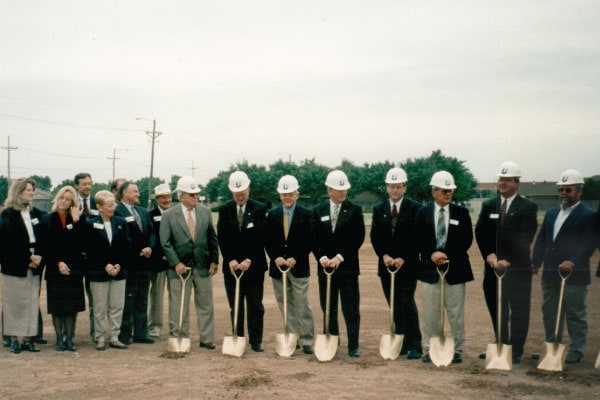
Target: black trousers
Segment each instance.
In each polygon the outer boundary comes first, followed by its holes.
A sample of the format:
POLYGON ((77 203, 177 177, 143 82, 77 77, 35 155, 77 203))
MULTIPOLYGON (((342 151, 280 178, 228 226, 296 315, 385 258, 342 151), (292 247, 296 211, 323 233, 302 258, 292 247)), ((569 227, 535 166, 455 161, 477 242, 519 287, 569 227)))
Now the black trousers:
MULTIPOLYGON (((502 281, 502 310, 500 339, 501 343, 512 345, 513 356, 522 356, 524 347, 528 332, 530 315, 532 274, 530 270, 519 270, 511 266, 502 281)), ((483 283, 483 287, 486 303, 493 325, 496 341, 498 341, 497 322, 497 279, 491 267, 486 264, 483 283)))
MULTIPOLYGON (((244 280, 244 277, 240 281, 240 286, 239 301, 237 321, 237 336, 244 336, 244 318, 245 312, 247 309, 248 337, 248 342, 252 345, 262 344, 264 317, 264 307, 262 302, 264 287, 264 276, 259 280, 244 280)), ((224 284, 230 309, 230 316, 233 332, 233 327, 235 292, 235 280, 226 279, 224 284)))
POLYGON ((128 276, 126 282, 125 302, 123 311, 123 315, 120 330, 119 340, 123 342, 127 342, 132 338, 144 338, 148 337, 148 320, 147 316, 149 285, 149 271, 128 271, 128 276))
MULTIPOLYGON (((422 352, 422 338, 419 323, 418 311, 415 300, 415 292, 417 284, 416 278, 411 278, 399 277, 397 273, 395 280, 394 307, 394 316, 395 332, 393 333, 404 335, 402 350, 414 350, 422 352)), ((390 284, 391 280, 390 275, 387 271, 380 276, 382 288, 388 304, 390 306, 390 284)))
MULTIPOLYGON (((329 333, 333 335, 339 335, 338 314, 338 296, 341 301, 342 312, 346 325, 348 341, 348 350, 354 350, 359 348, 360 312, 359 308, 360 298, 358 276, 348 276, 334 273, 331 277, 331 289, 329 329, 329 333)), ((326 282, 328 278, 323 274, 318 274, 320 304, 324 315, 323 320, 323 334, 325 331, 326 282)))

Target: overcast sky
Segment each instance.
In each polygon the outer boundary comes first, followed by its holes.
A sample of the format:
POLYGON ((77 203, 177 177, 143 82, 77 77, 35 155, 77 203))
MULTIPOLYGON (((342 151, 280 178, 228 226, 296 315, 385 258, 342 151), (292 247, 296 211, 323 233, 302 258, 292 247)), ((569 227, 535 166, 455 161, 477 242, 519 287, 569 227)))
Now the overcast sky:
POLYGON ((524 180, 556 180, 563 169, 576 167, 586 176, 600 174, 600 4, 597 0, 441 1, 414 0, 188 1, 131 0, 123 1, 37 1, 2 1, 0 29, 0 175, 7 175, 7 138, 11 139, 11 177, 48 174, 56 184, 80 171, 89 171, 98 183, 112 180, 112 156, 116 153, 116 176, 134 179, 149 175, 152 119, 162 134, 156 143, 154 175, 169 181, 171 174, 194 175, 201 185, 237 161, 267 165, 279 159, 297 161, 314 158, 316 162, 335 168, 345 157, 358 165, 426 156, 436 149, 465 161, 479 181, 492 181, 499 163, 510 159, 521 165, 524 180))

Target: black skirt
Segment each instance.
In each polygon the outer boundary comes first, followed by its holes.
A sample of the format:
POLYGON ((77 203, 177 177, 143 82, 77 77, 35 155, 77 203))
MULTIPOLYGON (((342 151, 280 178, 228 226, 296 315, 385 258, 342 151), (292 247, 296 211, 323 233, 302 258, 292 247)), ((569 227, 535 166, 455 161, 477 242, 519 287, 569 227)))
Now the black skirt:
POLYGON ((83 279, 80 275, 75 277, 69 277, 69 279, 49 280, 46 282, 47 294, 47 310, 48 314, 55 314, 59 315, 76 313, 85 310, 85 303, 83 283, 83 279))

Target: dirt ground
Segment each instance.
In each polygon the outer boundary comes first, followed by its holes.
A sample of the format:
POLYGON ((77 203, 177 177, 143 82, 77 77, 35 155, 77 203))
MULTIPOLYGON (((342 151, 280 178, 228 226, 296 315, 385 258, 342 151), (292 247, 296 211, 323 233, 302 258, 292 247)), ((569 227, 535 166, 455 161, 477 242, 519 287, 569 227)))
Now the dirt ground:
MULTIPOLYGON (((600 349, 600 279, 594 277, 589 289, 589 333, 587 351, 581 364, 567 365, 563 373, 544 373, 536 369, 537 362, 530 358, 531 353, 543 352, 543 332, 540 307, 540 277, 534 277, 530 332, 523 362, 507 372, 487 371, 478 356, 493 339, 493 332, 481 289, 483 263, 475 242, 470 251, 476 281, 467 284, 466 316, 466 343, 463 363, 443 368, 402 357, 394 361, 384 361, 379 354, 380 337, 387 330, 389 313, 376 272, 376 258, 367 236, 361 251, 361 315, 360 358, 352 359, 346 355, 346 336, 344 322, 340 321, 340 349, 332 362, 322 363, 298 350, 291 358, 280 358, 275 351, 275 334, 283 332, 282 319, 274 298, 270 278, 266 277, 264 299, 265 310, 264 353, 255 353, 248 348, 243 358, 232 358, 222 355, 220 346, 224 336, 230 334, 227 305, 221 272, 214 278, 215 323, 218 348, 212 351, 198 348, 197 330, 192 329, 192 353, 181 359, 169 359, 160 357, 167 348, 166 328, 155 345, 133 344, 127 352, 108 348, 105 352, 97 352, 89 336, 87 312, 79 314, 76 339, 77 352, 55 352, 52 344, 55 339, 50 316, 45 313, 45 286, 42 291, 45 336, 50 344, 40 346, 42 352, 13 355, 5 348, 0 354, 0 399, 200 399, 269 399, 320 398, 353 399, 397 398, 424 399, 434 398, 455 399, 597 399, 600 388, 600 370, 594 368, 594 362, 600 349)), ((322 314, 319 308, 316 274, 312 274, 310 294, 315 317, 316 331, 322 330, 322 314)), ((420 308, 420 295, 417 291, 417 300, 420 308)), ((597 252, 592 261, 597 265, 597 252)), ((196 322, 192 312, 192 328, 196 322)))

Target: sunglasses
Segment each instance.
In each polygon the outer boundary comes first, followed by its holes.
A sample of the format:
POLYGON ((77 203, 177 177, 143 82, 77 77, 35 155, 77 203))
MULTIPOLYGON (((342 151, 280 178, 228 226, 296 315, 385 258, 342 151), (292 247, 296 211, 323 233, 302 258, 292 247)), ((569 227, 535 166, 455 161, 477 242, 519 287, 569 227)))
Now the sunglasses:
POLYGON ((572 188, 559 188, 557 189, 559 193, 565 192, 566 193, 570 193, 574 191, 574 189, 572 188))

